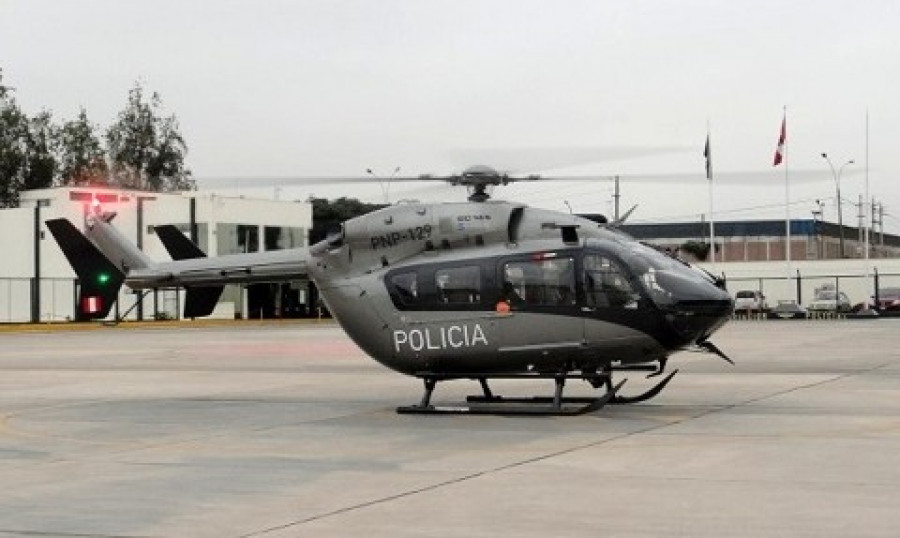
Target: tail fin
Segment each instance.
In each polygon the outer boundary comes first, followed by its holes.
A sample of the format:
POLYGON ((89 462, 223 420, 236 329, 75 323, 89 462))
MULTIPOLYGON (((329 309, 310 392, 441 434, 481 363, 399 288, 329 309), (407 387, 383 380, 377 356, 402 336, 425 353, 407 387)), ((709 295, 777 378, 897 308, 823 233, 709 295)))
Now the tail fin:
POLYGON ((188 318, 203 317, 211 314, 218 302, 224 289, 224 286, 215 286, 205 287, 189 286, 185 288, 186 290, 185 303, 183 317, 188 318))
POLYGON ((195 244, 173 225, 160 225, 154 227, 156 234, 174 261, 175 260, 202 258, 207 255, 195 244))
MULTIPOLYGON (((154 226, 156 233, 173 260, 193 259, 206 257, 205 253, 174 226, 170 225, 154 226)), ((189 318, 207 316, 211 314, 223 292, 224 286, 211 286, 207 287, 187 286, 184 312, 184 317, 189 318)))
POLYGON ((80 286, 76 318, 80 320, 101 319, 106 317, 116 300, 125 275, 66 218, 48 220, 46 224, 79 278, 80 286))
POLYGON ((116 264, 122 271, 127 273, 129 269, 141 269, 150 267, 154 265, 152 260, 119 232, 119 231, 109 223, 115 217, 116 213, 106 213, 89 217, 87 225, 86 235, 112 263, 116 264))

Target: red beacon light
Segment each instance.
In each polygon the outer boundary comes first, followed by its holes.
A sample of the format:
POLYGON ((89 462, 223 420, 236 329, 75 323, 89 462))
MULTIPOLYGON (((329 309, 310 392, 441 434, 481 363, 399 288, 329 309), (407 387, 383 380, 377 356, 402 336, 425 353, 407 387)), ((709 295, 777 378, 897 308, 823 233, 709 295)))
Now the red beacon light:
POLYGON ((86 296, 82 298, 81 305, 81 311, 85 314, 95 314, 103 310, 103 301, 102 297, 98 296, 86 296))

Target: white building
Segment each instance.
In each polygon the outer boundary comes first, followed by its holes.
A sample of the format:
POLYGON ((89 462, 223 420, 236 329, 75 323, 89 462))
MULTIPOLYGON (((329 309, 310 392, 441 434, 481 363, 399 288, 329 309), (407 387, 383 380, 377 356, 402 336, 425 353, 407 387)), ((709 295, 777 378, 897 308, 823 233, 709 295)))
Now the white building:
MULTIPOLYGON (((164 261, 171 259, 153 231, 152 225, 175 224, 209 256, 245 252, 265 251, 306 246, 308 233, 312 225, 312 208, 310 203, 227 197, 202 192, 156 193, 96 188, 67 187, 22 192, 20 207, 0 210, 0 322, 61 321, 74 318, 76 276, 45 225, 45 220, 64 217, 83 230, 84 218, 92 204, 99 203, 104 211, 115 211, 114 225, 153 259, 164 261)), ((219 317, 257 317, 265 315, 291 315, 306 302, 306 281, 282 286, 265 284, 246 288, 228 287, 213 314, 219 317)), ((178 318, 183 295, 172 289, 149 294, 137 305, 138 295, 123 287, 116 311, 128 319, 178 318)))

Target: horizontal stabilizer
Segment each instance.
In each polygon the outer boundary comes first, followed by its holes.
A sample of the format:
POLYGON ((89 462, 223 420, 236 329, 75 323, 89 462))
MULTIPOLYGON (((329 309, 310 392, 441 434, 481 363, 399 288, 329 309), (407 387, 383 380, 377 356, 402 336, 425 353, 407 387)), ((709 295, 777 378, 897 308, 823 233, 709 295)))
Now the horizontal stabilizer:
POLYGON ((80 320, 101 319, 106 317, 117 299, 119 289, 123 283, 125 275, 92 243, 66 218, 47 220, 47 226, 74 270, 78 276, 80 287, 76 317, 80 320))
POLYGON ((224 286, 211 286, 207 287, 187 287, 184 311, 184 318, 204 317, 211 314, 219 300, 224 289, 224 286))
POLYGON ((179 260, 201 258, 206 257, 206 254, 194 243, 189 239, 176 227, 172 225, 161 225, 154 226, 154 230, 173 260, 179 260))

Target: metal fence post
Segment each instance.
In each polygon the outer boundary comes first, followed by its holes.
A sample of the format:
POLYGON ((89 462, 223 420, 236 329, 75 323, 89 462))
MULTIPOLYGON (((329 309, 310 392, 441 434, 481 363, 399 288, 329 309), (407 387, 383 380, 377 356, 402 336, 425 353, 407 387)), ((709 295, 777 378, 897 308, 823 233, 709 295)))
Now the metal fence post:
POLYGON ((875 303, 874 307, 876 310, 880 310, 880 300, 879 291, 880 287, 879 278, 879 273, 877 268, 874 268, 874 295, 875 303))

